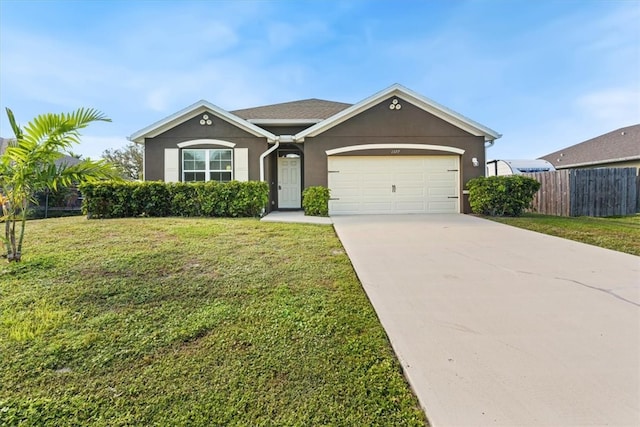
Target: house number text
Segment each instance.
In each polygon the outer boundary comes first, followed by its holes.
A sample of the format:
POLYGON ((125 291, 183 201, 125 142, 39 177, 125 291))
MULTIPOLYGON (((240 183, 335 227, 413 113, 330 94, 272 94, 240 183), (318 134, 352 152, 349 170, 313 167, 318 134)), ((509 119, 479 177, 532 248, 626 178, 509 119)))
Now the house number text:
POLYGON ((393 149, 392 151, 391 149, 391 154, 399 154, 401 150, 399 149, 393 149))

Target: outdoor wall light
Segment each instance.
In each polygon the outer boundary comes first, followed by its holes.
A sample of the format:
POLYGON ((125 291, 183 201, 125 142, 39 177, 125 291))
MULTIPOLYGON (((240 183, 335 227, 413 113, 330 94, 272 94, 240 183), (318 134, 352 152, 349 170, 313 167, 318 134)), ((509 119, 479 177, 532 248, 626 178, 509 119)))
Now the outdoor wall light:
POLYGON ((479 166, 479 162, 477 158, 475 157, 474 157, 470 160, 472 160, 472 164, 474 167, 478 167, 479 166))

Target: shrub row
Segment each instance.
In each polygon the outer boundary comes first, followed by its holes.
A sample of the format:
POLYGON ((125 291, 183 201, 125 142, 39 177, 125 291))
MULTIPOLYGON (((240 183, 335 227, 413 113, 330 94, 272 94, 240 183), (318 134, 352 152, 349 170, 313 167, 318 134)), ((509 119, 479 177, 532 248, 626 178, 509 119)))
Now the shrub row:
POLYGON ((478 214, 494 216, 520 216, 524 210, 530 206, 534 195, 539 189, 541 184, 535 179, 518 175, 513 175, 509 176, 501 176, 481 177, 472 179, 466 184, 469 191, 469 201, 473 212, 478 214))
POLYGON ((254 181, 244 182, 233 181, 224 183, 213 182, 201 183, 128 182, 103 182, 83 184, 80 189, 84 198, 82 211, 90 218, 109 218, 147 216, 154 217, 176 216, 189 217, 209 216, 218 217, 249 217, 258 216, 266 205, 268 200, 268 187, 266 183, 254 181))
POLYGON ((309 187, 304 190, 302 194, 303 198, 302 203, 305 215, 314 216, 328 216, 328 204, 330 196, 330 191, 328 188, 320 186, 316 186, 312 187, 309 187))

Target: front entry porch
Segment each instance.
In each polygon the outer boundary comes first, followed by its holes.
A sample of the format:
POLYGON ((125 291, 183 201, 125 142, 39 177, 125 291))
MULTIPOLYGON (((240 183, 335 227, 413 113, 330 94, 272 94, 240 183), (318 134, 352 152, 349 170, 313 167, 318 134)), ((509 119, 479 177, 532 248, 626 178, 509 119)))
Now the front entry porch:
POLYGON ((331 225, 333 223, 332 219, 328 217, 306 216, 302 210, 288 210, 284 211, 271 211, 260 220, 266 222, 296 223, 317 224, 331 225))

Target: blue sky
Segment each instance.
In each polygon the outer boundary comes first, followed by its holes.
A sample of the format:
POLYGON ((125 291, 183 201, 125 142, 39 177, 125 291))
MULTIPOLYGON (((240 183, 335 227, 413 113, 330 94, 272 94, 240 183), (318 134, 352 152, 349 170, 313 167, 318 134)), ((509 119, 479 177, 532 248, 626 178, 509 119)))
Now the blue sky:
POLYGON ((3 108, 10 107, 22 125, 41 112, 69 112, 79 107, 94 107, 108 115, 114 122, 93 124, 83 132, 83 143, 73 151, 97 159, 105 148, 125 147, 128 135, 203 98, 227 110, 312 98, 355 103, 397 82, 504 135, 487 153, 488 158, 535 158, 624 126, 640 122, 640 0, 476 0, 334 1, 330 0, 266 1, 186 1, 118 0, 70 1, 0 0, 0 137, 12 136, 3 108))

